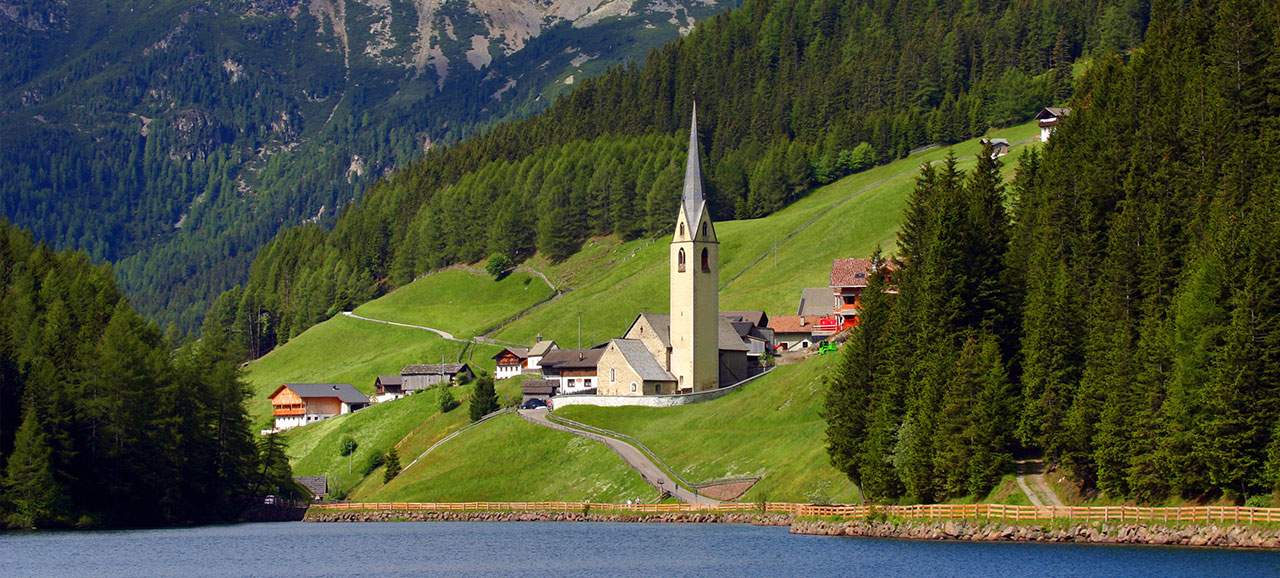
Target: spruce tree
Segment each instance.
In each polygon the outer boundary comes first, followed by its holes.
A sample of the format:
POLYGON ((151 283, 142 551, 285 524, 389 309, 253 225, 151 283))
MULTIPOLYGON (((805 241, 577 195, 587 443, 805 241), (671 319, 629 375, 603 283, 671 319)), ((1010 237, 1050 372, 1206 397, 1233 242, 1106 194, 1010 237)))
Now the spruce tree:
POLYGON ((393 447, 385 456, 383 482, 384 484, 388 483, 398 475, 401 471, 401 466, 397 448, 393 447))
POLYGON ((8 521, 15 526, 29 528, 46 526, 60 522, 66 490, 55 479, 53 472, 52 449, 48 443, 47 434, 42 430, 41 421, 34 410, 27 410, 14 440, 14 450, 8 462, 4 480, 4 498, 13 510, 8 521))
POLYGON ((477 421, 486 415, 499 409, 498 397, 496 393, 493 376, 482 370, 476 381, 474 390, 470 399, 469 408, 470 417, 473 422, 477 421))

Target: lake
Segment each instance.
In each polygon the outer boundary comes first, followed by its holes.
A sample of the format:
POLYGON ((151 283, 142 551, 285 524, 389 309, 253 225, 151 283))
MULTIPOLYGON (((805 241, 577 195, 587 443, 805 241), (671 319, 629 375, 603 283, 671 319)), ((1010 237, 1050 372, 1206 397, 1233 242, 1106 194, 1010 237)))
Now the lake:
POLYGON ((35 532, 0 535, 0 577, 263 576, 338 577, 455 576, 706 576, 711 575, 779 578, 787 576, 1275 576, 1280 575, 1280 552, 1156 547, 1056 544, 942 542, 790 535, 785 527, 712 524, 501 522, 306 523, 298 522, 99 532, 35 532))

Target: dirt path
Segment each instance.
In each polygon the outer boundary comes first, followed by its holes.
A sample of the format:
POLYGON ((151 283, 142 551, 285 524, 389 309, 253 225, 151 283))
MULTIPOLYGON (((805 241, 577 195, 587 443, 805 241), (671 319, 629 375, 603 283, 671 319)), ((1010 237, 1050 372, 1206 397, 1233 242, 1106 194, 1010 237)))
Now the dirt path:
POLYGON ((1019 460, 1018 465, 1017 482, 1020 488, 1027 496, 1033 506, 1040 507, 1048 506, 1059 507, 1065 507, 1065 505, 1044 479, 1043 469, 1044 465, 1042 460, 1019 460))
POLYGON ((679 486, 639 449, 623 441, 550 421, 547 409, 523 410, 517 412, 521 417, 534 424, 579 436, 605 444, 622 458, 625 463, 642 476, 645 481, 659 491, 668 492, 674 497, 686 503, 719 504, 719 501, 694 493, 679 486))
POLYGON ((369 318, 356 315, 352 312, 344 310, 343 315, 355 319, 370 322, 396 326, 415 329, 431 332, 436 334, 446 340, 465 343, 468 340, 458 339, 450 333, 438 329, 427 327, 369 318))

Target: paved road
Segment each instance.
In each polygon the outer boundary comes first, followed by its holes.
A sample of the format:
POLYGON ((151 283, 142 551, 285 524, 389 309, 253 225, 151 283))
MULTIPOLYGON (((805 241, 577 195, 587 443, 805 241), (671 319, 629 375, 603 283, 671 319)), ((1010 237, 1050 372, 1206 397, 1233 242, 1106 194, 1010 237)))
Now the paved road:
POLYGON ((547 416, 548 412, 545 408, 531 410, 522 410, 518 412, 521 417, 537 425, 573 434, 605 444, 617 453, 627 465, 639 473, 645 481, 656 489, 669 492, 676 498, 687 503, 719 504, 718 500, 699 495, 680 487, 652 461, 637 448, 623 441, 574 428, 550 421, 547 416))
POLYGON ((1027 495, 1033 506, 1040 507, 1048 506, 1065 507, 1065 505, 1044 479, 1042 460, 1020 460, 1018 464, 1017 482, 1020 488, 1027 495))
POLYGON ((466 342, 466 340, 458 339, 451 334, 442 330, 433 328, 408 324, 375 319, 358 316, 348 310, 341 313, 350 318, 366 321, 396 326, 422 330, 434 333, 447 340, 459 342, 466 342))

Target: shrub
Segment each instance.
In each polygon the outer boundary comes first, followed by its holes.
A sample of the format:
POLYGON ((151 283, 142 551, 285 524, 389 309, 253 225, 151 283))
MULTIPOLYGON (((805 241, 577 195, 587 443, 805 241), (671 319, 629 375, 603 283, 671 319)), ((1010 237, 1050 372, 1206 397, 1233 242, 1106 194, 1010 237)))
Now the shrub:
POLYGON ((513 266, 511 259, 504 254, 498 253, 491 255, 486 265, 486 272, 496 279, 501 277, 505 273, 509 271, 513 266))

